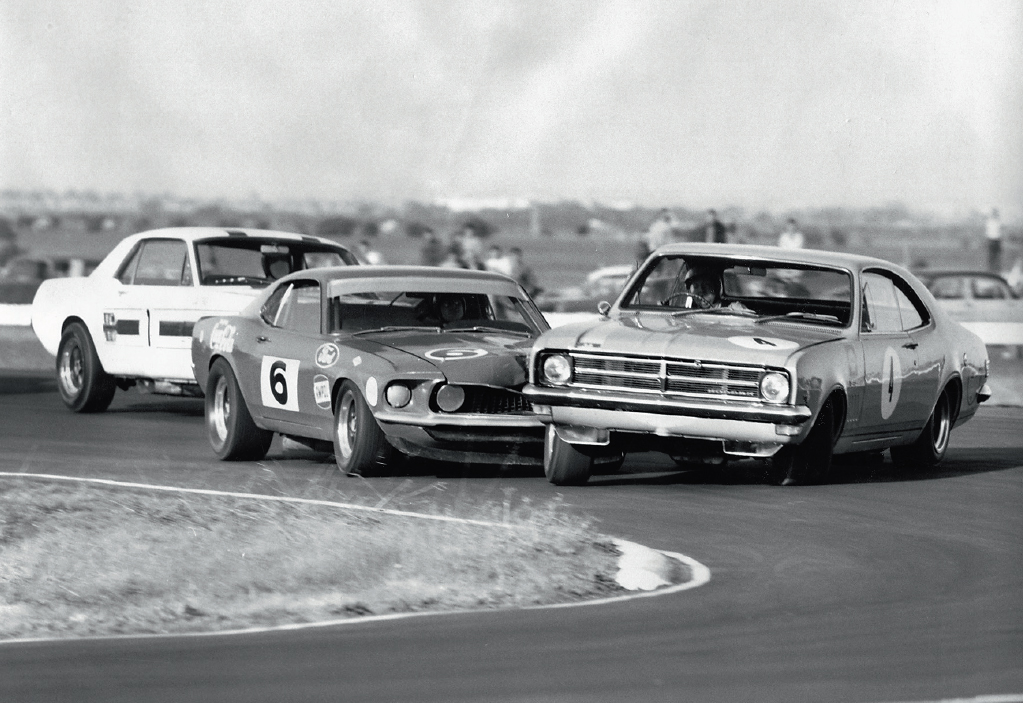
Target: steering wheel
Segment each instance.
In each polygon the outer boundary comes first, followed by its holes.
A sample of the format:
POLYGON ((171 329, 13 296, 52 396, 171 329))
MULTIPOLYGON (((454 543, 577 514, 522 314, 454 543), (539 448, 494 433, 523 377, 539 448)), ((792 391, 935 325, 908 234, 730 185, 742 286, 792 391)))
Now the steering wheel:
POLYGON ((672 301, 678 298, 687 298, 691 300, 691 305, 686 306, 687 308, 698 309, 707 309, 713 306, 711 302, 705 298, 688 292, 683 291, 674 293, 661 301, 661 306, 668 306, 672 304, 672 301))

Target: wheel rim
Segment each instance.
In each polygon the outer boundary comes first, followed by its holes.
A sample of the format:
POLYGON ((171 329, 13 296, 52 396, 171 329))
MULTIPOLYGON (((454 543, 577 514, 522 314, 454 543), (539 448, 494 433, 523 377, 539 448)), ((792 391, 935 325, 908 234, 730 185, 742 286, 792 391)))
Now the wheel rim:
POLYGON ((65 348, 61 356, 60 371, 60 381, 62 386, 69 395, 77 395, 82 389, 84 382, 84 360, 81 347, 76 340, 72 340, 65 348))
POLYGON ((936 455, 940 456, 944 453, 949 441, 951 427, 949 405, 947 394, 943 394, 939 400, 935 408, 931 426, 932 436, 932 447, 936 455))
POLYGON ((345 393, 340 404, 336 429, 339 447, 342 457, 346 459, 350 458, 353 453, 354 443, 358 430, 357 418, 354 409, 354 398, 351 393, 345 393))
POLYGON ((231 416, 231 401, 227 381, 224 376, 220 376, 217 380, 213 395, 213 401, 210 416, 211 427, 221 444, 226 441, 228 434, 228 426, 231 416))

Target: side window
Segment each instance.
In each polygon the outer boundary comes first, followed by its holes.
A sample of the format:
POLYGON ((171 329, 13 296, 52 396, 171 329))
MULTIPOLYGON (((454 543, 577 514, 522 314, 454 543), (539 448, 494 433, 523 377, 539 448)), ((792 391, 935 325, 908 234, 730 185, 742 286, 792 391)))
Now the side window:
POLYGON ((895 284, 895 293, 901 317, 903 330, 912 330, 921 327, 929 321, 929 316, 926 310, 916 297, 911 291, 904 290, 901 285, 895 284))
POLYGON ((148 240, 142 244, 132 281, 133 285, 176 286, 192 284, 185 242, 178 240, 148 240))
POLYGON ((261 318, 268 324, 274 324, 283 299, 286 293, 290 291, 290 286, 286 285, 282 285, 273 291, 261 308, 261 318))
POLYGON ((935 279, 929 287, 931 292, 936 299, 956 300, 964 297, 963 278, 946 276, 935 279))
POLYGON ((971 279, 973 299, 989 300, 1006 299, 1010 297, 1004 285, 999 280, 983 277, 979 277, 971 279))
POLYGON ((120 282, 125 285, 131 285, 138 263, 141 253, 142 247, 142 243, 138 243, 134 248, 129 256, 121 266, 118 272, 117 277, 120 282))
POLYGON ((864 313, 863 318, 863 331, 877 333, 892 333, 901 331, 903 327, 902 320, 893 282, 888 278, 879 274, 869 272, 864 274, 862 288, 864 313))
POLYGON ((308 281, 299 281, 293 283, 288 287, 283 296, 273 324, 278 327, 304 334, 315 335, 320 334, 320 291, 319 286, 316 282, 308 281))

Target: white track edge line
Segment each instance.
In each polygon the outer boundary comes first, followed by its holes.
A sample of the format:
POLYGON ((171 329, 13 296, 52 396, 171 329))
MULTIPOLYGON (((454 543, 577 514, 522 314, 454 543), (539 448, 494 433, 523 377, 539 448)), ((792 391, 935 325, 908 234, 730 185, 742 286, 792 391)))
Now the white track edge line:
MULTIPOLYGON (((571 608, 610 604, 676 593, 702 586, 710 580, 710 569, 696 560, 680 553, 654 549, 660 554, 683 564, 689 568, 691 577, 688 581, 663 588, 590 600, 499 609, 465 609, 361 616, 321 621, 208 632, 164 633, 148 633, 75 637, 49 637, 0 639, 0 646, 36 643, 71 643, 116 640, 215 637, 292 631, 412 618, 467 614, 488 614, 505 613, 517 610, 539 610, 571 608)), ((490 527, 509 527, 501 523, 378 508, 322 500, 187 488, 92 478, 30 473, 0 472, 0 478, 27 478, 97 484, 116 487, 149 489, 158 491, 317 505, 386 514, 403 517, 437 520, 490 527)))

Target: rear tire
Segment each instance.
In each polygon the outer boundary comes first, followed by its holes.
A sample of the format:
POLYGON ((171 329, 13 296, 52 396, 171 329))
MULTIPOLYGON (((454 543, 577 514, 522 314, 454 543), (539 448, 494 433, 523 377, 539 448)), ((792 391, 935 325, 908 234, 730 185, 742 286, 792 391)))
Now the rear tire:
POLYGON ((771 460, 768 475, 769 481, 778 485, 815 484, 824 482, 827 478, 831 467, 835 437, 834 428, 834 416, 832 404, 829 399, 821 409, 808 437, 800 445, 783 447, 771 460))
POLYGON ((919 437, 911 445, 891 447, 892 462, 901 468, 917 467, 928 468, 936 466, 943 460, 948 448, 952 422, 951 395, 946 389, 939 397, 929 419, 919 437))
POLYGON ((339 469, 345 474, 367 477, 385 473, 392 461, 396 458, 397 452, 389 443, 358 388, 350 381, 344 381, 339 391, 335 412, 334 431, 333 435, 335 460, 339 469))
POLYGON ((593 458, 581 452, 559 436, 553 424, 547 426, 544 450, 544 469, 545 475, 550 483, 560 486, 575 485, 583 485, 589 480, 593 466, 593 458))
POLYGON ((66 406, 74 412, 83 413, 103 412, 108 408, 115 394, 116 386, 114 378, 105 372, 99 359, 89 332, 82 323, 76 322, 70 324, 63 333, 59 345, 56 360, 57 385, 62 399, 66 406))
POLYGON ((259 460, 264 458, 273 440, 273 432, 257 427, 253 421, 240 390, 237 380, 228 362, 222 358, 216 360, 210 369, 205 396, 205 418, 208 438, 215 453, 220 460, 259 460))

